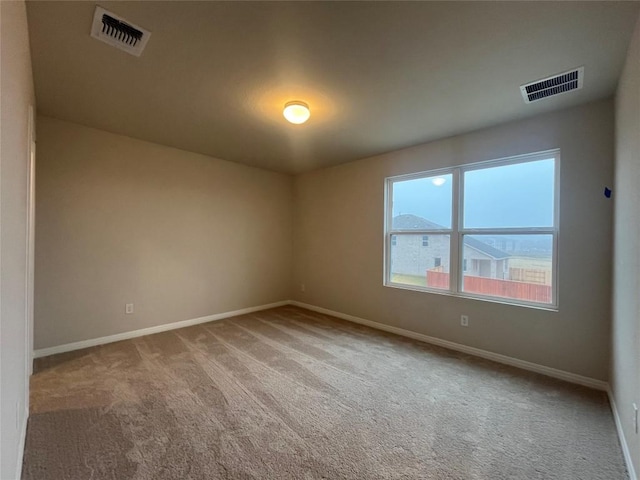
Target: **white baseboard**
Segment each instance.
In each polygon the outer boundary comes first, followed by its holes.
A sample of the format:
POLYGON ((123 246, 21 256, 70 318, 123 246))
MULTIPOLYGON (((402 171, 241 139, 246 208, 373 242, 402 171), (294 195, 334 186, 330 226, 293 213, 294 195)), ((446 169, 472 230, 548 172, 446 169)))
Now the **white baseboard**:
POLYGON ((335 311, 292 300, 289 304, 310 310, 329 315, 349 321, 392 333, 422 341, 431 344, 505 364, 541 374, 599 390, 606 391, 608 387, 607 382, 592 378, 522 360, 515 358, 433 337, 407 330, 335 311))
POLYGON ((86 348, 138 337, 167 331, 223 319, 267 309, 288 305, 290 301, 282 301, 273 303, 232 311, 181 321, 156 326, 112 335, 65 344, 41 349, 34 351, 34 358, 38 358, 47 356, 86 348))
POLYGON ((24 414, 24 419, 22 423, 18 447, 18 453, 16 469, 15 479, 20 480, 22 477, 22 468, 25 446, 27 429, 29 414, 29 410, 27 405, 24 414))
POLYGON ((622 426, 621 420, 617 409, 615 399, 611 389, 608 385, 607 392, 615 423, 618 436, 629 475, 630 480, 638 480, 626 439, 622 426))

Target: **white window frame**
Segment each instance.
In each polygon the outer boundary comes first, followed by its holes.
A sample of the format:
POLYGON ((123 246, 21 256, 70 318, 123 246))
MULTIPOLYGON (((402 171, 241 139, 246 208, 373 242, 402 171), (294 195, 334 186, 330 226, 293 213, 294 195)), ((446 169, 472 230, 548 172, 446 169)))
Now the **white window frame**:
POLYGON ((560 149, 546 151, 427 171, 385 178, 385 197, 384 286, 440 294, 469 298, 499 303, 523 306, 558 311, 558 247, 560 203, 560 149), (551 235, 553 248, 552 255, 552 302, 548 304, 466 292, 462 290, 463 269, 463 235, 551 235), (464 172, 542 160, 554 158, 554 190, 553 223, 552 227, 502 228, 464 228, 464 172), (451 228, 435 229, 396 230, 392 229, 393 197, 393 186, 395 182, 446 175, 452 174, 452 211, 451 228), (449 289, 441 289, 396 283, 391 281, 391 235, 437 235, 439 234, 450 235, 450 255, 449 264, 450 284, 449 289))

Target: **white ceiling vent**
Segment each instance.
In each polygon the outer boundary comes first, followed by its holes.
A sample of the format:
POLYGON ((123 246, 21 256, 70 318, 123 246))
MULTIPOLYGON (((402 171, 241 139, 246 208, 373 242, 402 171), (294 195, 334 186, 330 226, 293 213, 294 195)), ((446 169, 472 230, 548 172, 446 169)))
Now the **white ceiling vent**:
POLYGON ((575 90, 579 90, 583 87, 584 67, 580 67, 575 69, 527 84, 521 86, 520 89, 523 97, 526 103, 530 103, 536 101, 549 97, 575 90))
POLYGON ((151 33, 143 28, 137 26, 102 8, 97 5, 94 15, 91 31, 91 36, 99 40, 133 55, 140 56, 147 43, 151 33))

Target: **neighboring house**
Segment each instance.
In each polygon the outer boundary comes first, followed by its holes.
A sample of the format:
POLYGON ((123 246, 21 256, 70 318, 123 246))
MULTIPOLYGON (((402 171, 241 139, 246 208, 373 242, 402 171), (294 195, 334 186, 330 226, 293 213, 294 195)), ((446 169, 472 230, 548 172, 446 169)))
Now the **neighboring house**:
MULTIPOLYGON (((391 236, 391 270, 393 274, 409 275, 424 277, 427 270, 434 270, 448 273, 450 269, 449 261, 450 257, 449 234, 443 234, 406 233, 391 236)), ((465 275, 502 279, 508 278, 509 272, 509 254, 480 241, 473 237, 467 236, 464 243, 463 268, 465 275)), ((393 229, 406 231, 417 230, 441 229, 445 227, 418 216, 410 214, 402 214, 393 218, 393 229)))
POLYGON ((464 240, 464 261, 463 270, 466 275, 504 279, 509 279, 509 254, 501 250, 495 248, 471 236, 466 236, 464 240))

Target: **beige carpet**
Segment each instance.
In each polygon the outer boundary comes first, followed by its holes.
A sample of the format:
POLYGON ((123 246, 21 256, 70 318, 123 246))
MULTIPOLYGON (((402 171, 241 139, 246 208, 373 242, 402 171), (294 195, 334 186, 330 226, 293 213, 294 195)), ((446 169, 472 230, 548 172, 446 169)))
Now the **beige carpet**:
POLYGON ((32 382, 31 410, 22 479, 76 480, 249 479, 584 479, 621 480, 627 477, 611 414, 605 394, 384 333, 294 307, 285 307, 38 360, 32 382))

